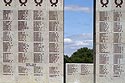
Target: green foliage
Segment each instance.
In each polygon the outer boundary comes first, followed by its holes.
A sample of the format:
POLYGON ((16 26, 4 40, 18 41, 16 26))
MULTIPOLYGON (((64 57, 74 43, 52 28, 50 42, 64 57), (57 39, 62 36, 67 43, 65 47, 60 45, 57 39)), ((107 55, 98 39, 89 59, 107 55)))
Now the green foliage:
POLYGON ((88 49, 86 46, 85 48, 81 48, 79 49, 75 52, 69 57, 70 56, 64 55, 65 64, 66 63, 92 63, 93 61, 93 50, 92 49, 88 49))

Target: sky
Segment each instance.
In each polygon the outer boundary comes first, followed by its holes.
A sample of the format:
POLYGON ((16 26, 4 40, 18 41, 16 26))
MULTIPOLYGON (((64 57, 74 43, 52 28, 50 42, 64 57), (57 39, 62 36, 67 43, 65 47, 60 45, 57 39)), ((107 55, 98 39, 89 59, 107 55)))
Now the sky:
POLYGON ((83 47, 87 47, 91 49, 93 48, 93 0, 65 0, 64 3, 64 54, 70 56, 72 55, 70 54, 74 54, 72 53, 78 50, 78 49, 83 47))

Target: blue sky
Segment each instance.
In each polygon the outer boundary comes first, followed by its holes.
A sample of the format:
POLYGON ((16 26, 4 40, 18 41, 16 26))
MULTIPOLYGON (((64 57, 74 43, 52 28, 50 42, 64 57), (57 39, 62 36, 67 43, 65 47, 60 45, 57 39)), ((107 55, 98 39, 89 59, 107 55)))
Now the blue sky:
POLYGON ((65 1, 64 5, 65 3, 64 8, 65 8, 64 12, 65 10, 64 17, 64 29, 65 27, 64 32, 64 54, 69 55, 69 56, 78 49, 84 47, 93 48, 92 41, 93 43, 93 0, 65 0, 64 3, 65 1))

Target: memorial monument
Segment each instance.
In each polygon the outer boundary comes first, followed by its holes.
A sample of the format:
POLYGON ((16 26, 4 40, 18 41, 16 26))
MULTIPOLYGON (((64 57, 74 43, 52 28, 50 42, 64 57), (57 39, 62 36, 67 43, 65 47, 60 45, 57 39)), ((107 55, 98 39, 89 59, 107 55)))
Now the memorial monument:
POLYGON ((96 33, 96 53, 95 72, 95 83, 124 83, 125 81, 125 0, 96 0, 96 25, 95 29, 96 33))
POLYGON ((66 83, 94 83, 93 80, 94 76, 93 71, 94 67, 93 69, 93 64, 89 63, 66 63, 66 83))
POLYGON ((0 53, 0 83, 63 83, 63 0, 1 0, 0 5, 0 48, 1 46, 0 53))

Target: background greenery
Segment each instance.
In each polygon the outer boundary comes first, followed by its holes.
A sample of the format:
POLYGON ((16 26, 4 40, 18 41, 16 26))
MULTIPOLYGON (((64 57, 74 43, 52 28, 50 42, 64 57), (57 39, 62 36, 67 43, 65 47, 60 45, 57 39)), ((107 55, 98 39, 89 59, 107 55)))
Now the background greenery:
POLYGON ((69 57, 68 55, 64 55, 64 62, 67 63, 93 63, 93 49, 90 49, 86 47, 82 48, 79 49, 75 52, 69 57))

